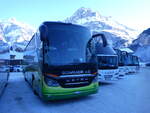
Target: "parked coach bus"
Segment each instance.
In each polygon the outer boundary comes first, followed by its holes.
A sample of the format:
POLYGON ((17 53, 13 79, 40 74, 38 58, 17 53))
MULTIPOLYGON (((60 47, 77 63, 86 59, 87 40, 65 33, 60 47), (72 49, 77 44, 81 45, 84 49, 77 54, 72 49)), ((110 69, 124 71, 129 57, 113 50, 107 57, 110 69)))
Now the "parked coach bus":
POLYGON ((97 58, 98 65, 98 69, 99 77, 98 75, 99 81, 99 82, 117 80, 118 76, 119 76, 118 73, 119 72, 118 67, 118 57, 116 53, 113 48, 109 45, 105 36, 104 35, 104 34, 99 33, 94 35, 93 35, 92 39, 90 41, 91 45, 90 48, 91 46, 91 51, 92 51, 96 54, 97 58))
POLYGON ((133 54, 132 50, 131 53, 128 48, 125 48, 121 49, 115 49, 118 55, 118 60, 119 64, 118 62, 119 68, 119 74, 120 76, 124 76, 125 74, 138 72, 139 68, 139 64, 138 57, 133 55, 133 54))
POLYGON ((135 72, 138 72, 140 68, 139 60, 138 56, 133 55, 133 63, 135 68, 135 72))
POLYGON ((127 57, 128 55, 128 60, 127 65, 128 73, 134 73, 138 72, 139 68, 139 64, 138 57, 132 54, 128 53, 127 57))
POLYGON ((9 56, 10 58, 9 51, 9 47, 7 43, 4 43, 1 39, 0 42, 0 97, 2 93, 3 92, 5 87, 6 87, 8 83, 9 73, 9 56))
POLYGON ((91 33, 87 28, 77 25, 70 24, 57 22, 44 22, 39 28, 39 29, 34 35, 26 47, 24 53, 24 75, 25 79, 32 87, 35 94, 39 95, 42 99, 47 100, 53 100, 69 98, 84 96, 96 93, 98 90, 97 66, 96 61, 96 57, 88 52, 88 48, 87 43, 91 37, 91 33), (91 58, 87 61, 86 57, 87 54, 91 54, 91 58))
POLYGON ((118 56, 118 61, 119 73, 119 77, 123 77, 128 73, 127 64, 127 52, 126 51, 122 51, 119 49, 115 49, 116 52, 118 56))

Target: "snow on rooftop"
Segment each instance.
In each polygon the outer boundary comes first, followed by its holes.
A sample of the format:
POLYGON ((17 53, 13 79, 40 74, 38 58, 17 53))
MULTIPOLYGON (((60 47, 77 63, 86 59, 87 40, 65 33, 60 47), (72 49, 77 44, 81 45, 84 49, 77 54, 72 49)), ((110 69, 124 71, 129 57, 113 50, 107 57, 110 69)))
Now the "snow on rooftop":
POLYGON ((10 55, 15 55, 15 59, 23 59, 23 53, 19 53, 15 51, 10 51, 10 55))
POLYGON ((129 48, 120 48, 121 51, 125 51, 129 53, 133 53, 135 51, 133 51, 129 48))

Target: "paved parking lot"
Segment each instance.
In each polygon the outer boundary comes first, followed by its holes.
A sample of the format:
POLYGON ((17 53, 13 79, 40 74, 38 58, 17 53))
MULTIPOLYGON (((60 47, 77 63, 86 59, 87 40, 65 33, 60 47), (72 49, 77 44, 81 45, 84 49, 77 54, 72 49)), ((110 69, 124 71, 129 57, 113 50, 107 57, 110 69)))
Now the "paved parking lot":
POLYGON ((62 100, 61 101, 45 102, 41 101, 38 97, 34 95, 30 86, 24 81, 22 73, 11 73, 8 86, 3 94, 0 98, 0 113, 150 113, 150 68, 142 68, 139 73, 130 75, 126 75, 125 78, 115 81, 111 83, 101 83, 99 88, 99 92, 96 94, 76 99, 62 100))

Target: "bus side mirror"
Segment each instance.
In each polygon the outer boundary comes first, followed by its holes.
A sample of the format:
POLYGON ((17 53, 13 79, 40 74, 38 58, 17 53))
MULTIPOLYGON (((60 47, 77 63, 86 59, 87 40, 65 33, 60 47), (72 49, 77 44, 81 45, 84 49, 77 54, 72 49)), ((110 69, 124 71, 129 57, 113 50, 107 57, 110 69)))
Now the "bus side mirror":
POLYGON ((92 34, 92 38, 97 38, 98 37, 102 39, 103 43, 103 47, 106 47, 108 44, 107 40, 104 34, 100 33, 97 34, 93 35, 92 34))
POLYGON ((39 29, 40 33, 40 37, 41 41, 46 41, 47 40, 48 32, 47 26, 43 25, 42 26, 41 25, 39 29))

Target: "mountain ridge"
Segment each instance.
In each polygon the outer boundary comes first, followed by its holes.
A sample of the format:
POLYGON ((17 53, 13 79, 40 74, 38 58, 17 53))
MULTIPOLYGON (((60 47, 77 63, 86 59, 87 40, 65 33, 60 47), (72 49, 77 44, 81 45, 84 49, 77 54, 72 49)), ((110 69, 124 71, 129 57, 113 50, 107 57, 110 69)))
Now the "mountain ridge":
POLYGON ((133 42, 130 46, 130 48, 134 50, 135 51, 135 55, 139 56, 143 61, 150 61, 150 53, 149 55, 150 51, 150 28, 149 28, 145 30, 140 34, 139 35, 137 39, 133 40, 133 42))
POLYGON ((93 9, 87 8, 82 7, 78 9, 72 16, 65 19, 64 22, 69 23, 77 24, 82 25, 87 27, 93 32, 104 32, 109 36, 108 40, 110 41, 108 42, 115 42, 110 45, 114 46, 118 46, 116 47, 123 46, 127 46, 132 43, 133 40, 136 39, 137 35, 138 35, 138 31, 128 27, 124 25, 119 23, 120 22, 115 21, 110 17, 108 17, 100 15, 100 13, 96 11, 91 10, 93 9), (112 41, 113 38, 114 40, 116 36, 117 41, 112 41), (123 42, 125 42, 120 44, 119 41, 123 42), (118 43, 119 45, 114 44, 117 43, 118 43))

